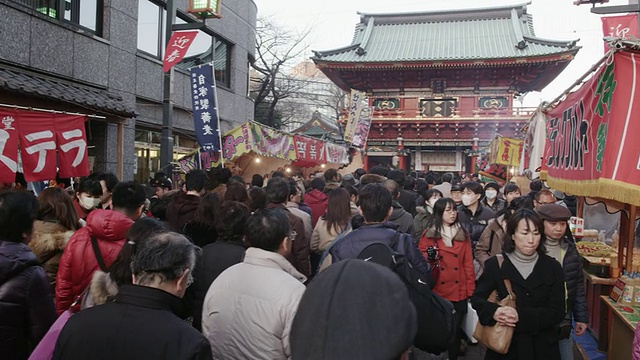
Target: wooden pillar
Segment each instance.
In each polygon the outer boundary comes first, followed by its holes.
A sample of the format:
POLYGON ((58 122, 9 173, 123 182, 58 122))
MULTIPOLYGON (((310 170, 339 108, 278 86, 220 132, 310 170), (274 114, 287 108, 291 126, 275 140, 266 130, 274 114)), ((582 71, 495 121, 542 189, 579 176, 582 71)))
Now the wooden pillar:
POLYGON ((583 218, 584 210, 585 198, 582 196, 578 196, 577 199, 576 216, 580 218, 583 218))
MULTIPOLYGON (((633 259, 633 254, 635 235, 635 220, 637 212, 637 207, 634 205, 630 205, 628 213, 627 231, 626 238, 627 242, 626 257, 626 265, 625 269, 629 272, 632 271, 633 259)), ((622 227, 622 220, 621 225, 622 227)))
MULTIPOLYGON (((471 161, 469 171, 469 173, 474 174, 476 173, 476 167, 477 155, 476 157, 475 155, 471 157, 471 161)), ((478 148, 478 144, 479 138, 475 137, 477 138, 473 138, 473 141, 472 150, 474 153, 475 154, 477 152, 478 148)))

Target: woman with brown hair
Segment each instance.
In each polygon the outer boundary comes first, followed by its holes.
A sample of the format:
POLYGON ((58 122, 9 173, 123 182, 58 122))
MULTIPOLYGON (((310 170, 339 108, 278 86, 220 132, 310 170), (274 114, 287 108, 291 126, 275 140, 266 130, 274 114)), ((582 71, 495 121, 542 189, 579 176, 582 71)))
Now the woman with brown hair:
POLYGON ((201 197, 201 198, 194 217, 191 221, 185 223, 179 232, 187 237, 192 242, 199 247, 203 247, 216 241, 217 237, 214 220, 223 202, 221 196, 215 193, 210 192, 201 197))
POLYGON ((234 182, 236 183, 227 184, 227 188, 223 198, 223 202, 230 201, 235 201, 243 203, 249 207, 250 201, 248 192, 244 183, 234 182))
POLYGON ((72 234, 81 227, 73 202, 65 190, 58 188, 47 188, 41 192, 38 198, 39 206, 33 228, 32 239, 29 246, 46 272, 53 289, 55 289, 55 284, 60 260, 63 250, 72 234))
POLYGON ((331 243, 337 236, 344 232, 351 230, 350 223, 351 216, 350 203, 350 197, 348 192, 343 188, 332 189, 328 194, 327 208, 325 214, 319 218, 313 232, 310 244, 311 251, 318 253, 322 253, 331 243))

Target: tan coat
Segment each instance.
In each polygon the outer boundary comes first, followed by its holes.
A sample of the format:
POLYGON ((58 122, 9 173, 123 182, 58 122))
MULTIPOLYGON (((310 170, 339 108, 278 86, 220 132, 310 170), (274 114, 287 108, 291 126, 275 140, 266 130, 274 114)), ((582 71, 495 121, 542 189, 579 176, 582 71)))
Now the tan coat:
POLYGON ((45 221, 35 220, 33 227, 32 237, 29 246, 46 272, 53 289, 55 289, 56 278, 62 253, 68 241, 74 232, 67 229, 58 223, 45 221))
POLYGON ((341 232, 335 232, 333 228, 329 232, 327 229, 327 224, 325 220, 321 217, 318 221, 313 231, 310 244, 312 252, 322 253, 341 232))
POLYGON ((503 240, 505 233, 504 215, 502 215, 496 219, 491 219, 481 235, 474 251, 474 254, 478 262, 483 269, 486 260, 495 255, 502 253, 503 240))

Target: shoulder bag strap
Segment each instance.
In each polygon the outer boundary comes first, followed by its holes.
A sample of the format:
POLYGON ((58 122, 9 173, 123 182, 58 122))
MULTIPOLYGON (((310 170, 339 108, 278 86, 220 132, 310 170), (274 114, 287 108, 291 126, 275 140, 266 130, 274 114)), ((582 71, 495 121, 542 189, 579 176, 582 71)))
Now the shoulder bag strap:
MULTIPOLYGON (((511 281, 507 278, 503 278, 503 279, 508 295, 513 297, 513 292, 511 284, 511 281)), ((504 261, 504 258, 502 254, 498 254, 496 255, 498 262, 498 263, 500 270, 504 261)))
POLYGON ((321 266, 325 259, 329 254, 330 251, 335 244, 346 235, 346 232, 351 229, 351 225, 352 224, 348 223, 347 227, 340 233, 331 242, 323 252, 320 259, 319 266, 321 266))
POLYGON ((396 251, 397 244, 399 240, 402 233, 398 231, 396 231, 391 241, 390 248, 395 251, 396 251))
POLYGON ((108 272, 108 268, 106 266, 97 242, 97 240, 92 234, 91 236, 91 241, 95 256, 97 261, 100 268, 103 272, 108 272))

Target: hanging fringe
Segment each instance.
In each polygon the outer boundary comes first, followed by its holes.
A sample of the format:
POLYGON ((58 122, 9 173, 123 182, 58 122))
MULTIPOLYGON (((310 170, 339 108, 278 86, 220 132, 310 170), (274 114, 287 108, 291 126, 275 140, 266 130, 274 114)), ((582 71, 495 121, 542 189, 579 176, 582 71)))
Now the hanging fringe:
POLYGON ((640 206, 640 186, 619 181, 604 178, 593 180, 573 180, 554 178, 547 174, 546 179, 550 187, 572 195, 592 197, 597 197, 614 200, 618 201, 622 203, 640 206))

